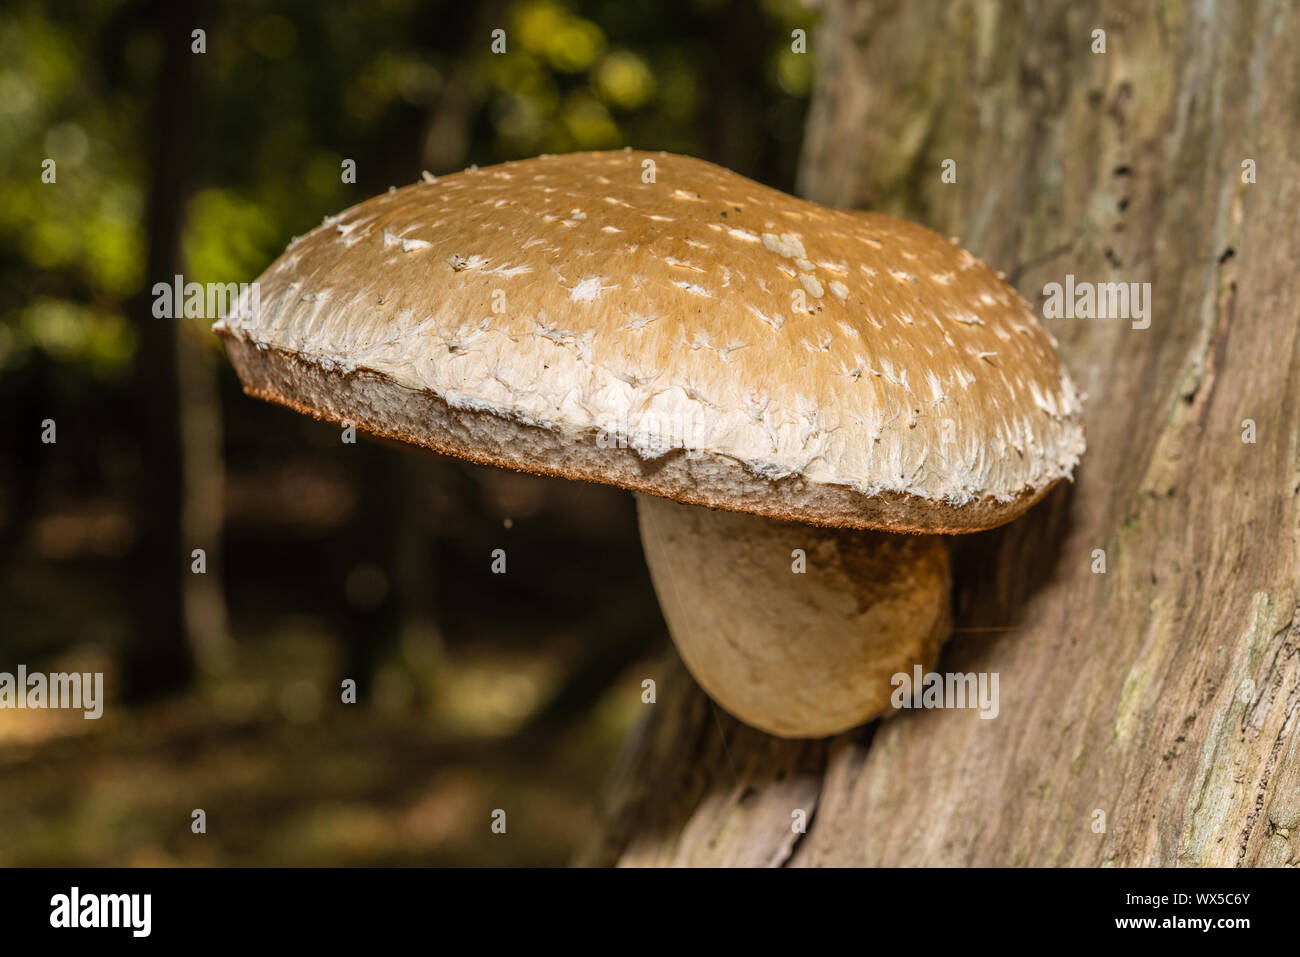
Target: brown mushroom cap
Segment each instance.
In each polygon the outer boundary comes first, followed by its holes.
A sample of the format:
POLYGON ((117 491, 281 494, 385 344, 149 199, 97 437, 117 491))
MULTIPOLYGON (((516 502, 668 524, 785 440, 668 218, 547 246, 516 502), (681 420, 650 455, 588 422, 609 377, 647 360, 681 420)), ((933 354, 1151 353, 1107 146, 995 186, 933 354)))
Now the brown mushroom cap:
POLYGON ((544 157, 468 171, 389 192, 357 204, 295 241, 259 279, 260 311, 216 323, 247 392, 316 415, 480 463, 613 484, 679 501, 817 524, 921 532, 971 532, 1013 519, 1073 470, 1082 452, 1081 398, 1059 361, 1052 339, 1017 293, 971 254, 925 228, 886 216, 835 210, 781 193, 699 159, 628 151, 544 157))

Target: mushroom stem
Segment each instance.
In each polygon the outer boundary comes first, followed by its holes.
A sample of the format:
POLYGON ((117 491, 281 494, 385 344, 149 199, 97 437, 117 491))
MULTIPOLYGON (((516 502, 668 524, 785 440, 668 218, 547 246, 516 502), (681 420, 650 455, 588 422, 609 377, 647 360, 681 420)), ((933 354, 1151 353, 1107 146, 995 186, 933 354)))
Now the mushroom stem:
POLYGON ((653 582, 675 644, 691 674, 716 702, 743 722, 775 735, 794 739, 835 734, 871 719, 888 709, 893 675, 933 666, 950 626, 950 576, 947 546, 942 537, 808 526, 748 514, 714 510, 637 494, 640 531, 653 582))

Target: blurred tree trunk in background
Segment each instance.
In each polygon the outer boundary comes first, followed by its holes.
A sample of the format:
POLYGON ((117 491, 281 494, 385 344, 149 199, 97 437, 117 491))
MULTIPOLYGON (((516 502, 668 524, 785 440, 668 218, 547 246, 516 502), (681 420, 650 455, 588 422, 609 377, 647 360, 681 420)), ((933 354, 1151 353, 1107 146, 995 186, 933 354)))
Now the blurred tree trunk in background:
POLYGON ((922 2, 867 4, 830 0, 816 41, 820 75, 807 130, 800 189, 808 196, 834 205, 878 208, 922 221, 976 252, 1039 307, 1047 281, 1151 282, 1151 328, 1113 319, 1048 321, 1087 402, 1089 449, 1077 478, 1016 522, 994 532, 954 540, 956 630, 938 670, 1000 673, 1000 714, 992 721, 958 710, 908 713, 826 741, 788 742, 762 735, 717 712, 674 659, 659 677, 660 700, 634 736, 609 791, 605 831, 583 857, 590 863, 829 865, 1283 865, 1300 860, 1300 616, 1300 276, 1300 153, 1299 7, 1283 3, 1148 6, 1066 0, 1027 4, 922 2), (956 161, 957 183, 940 182, 941 163, 956 161), (1242 183, 1242 162, 1256 163, 1258 183, 1242 183), (1105 549, 1107 571, 1093 573, 1094 549, 1105 549), (797 809, 809 818, 806 835, 791 828, 797 809), (1092 53, 1096 29, 1105 30, 1106 53, 1092 53), (1242 441, 1247 418, 1255 423, 1255 442, 1242 441))
POLYGON ((705 131, 706 155, 713 161, 750 177, 761 177, 772 165, 769 157, 763 155, 765 116, 754 119, 751 105, 753 77, 761 75, 763 57, 767 53, 764 18, 760 5, 747 0, 729 0, 725 15, 714 18, 709 42, 713 48, 727 53, 712 58, 707 65, 707 77, 711 92, 707 99, 709 108, 705 131))
POLYGON ((44 352, 33 351, 31 360, 16 370, 8 370, 0 384, 0 401, 8 412, 0 421, 0 497, 0 577, 8 573, 12 559, 18 556, 32 521, 38 513, 43 460, 50 454, 50 447, 40 442, 40 431, 45 418, 58 418, 57 409, 51 400, 53 377, 52 363, 44 352))
POLYGON ((199 668, 206 674, 220 675, 231 666, 234 648, 229 631, 222 564, 224 520, 224 475, 223 436, 218 367, 191 326, 178 328, 176 337, 183 483, 181 529, 186 552, 200 546, 206 552, 206 573, 182 575, 181 583, 186 639, 199 668))
POLYGON ((503 0, 481 0, 477 4, 452 6, 441 23, 444 34, 455 38, 451 48, 462 52, 451 63, 448 72, 430 106, 426 128, 421 141, 420 158, 422 169, 440 175, 458 171, 467 165, 474 118, 481 106, 481 99, 486 93, 475 74, 476 66, 490 42, 493 29, 507 28, 508 21, 503 0))
POLYGON ((385 445, 363 440, 355 445, 343 445, 351 461, 351 478, 359 492, 356 511, 343 533, 346 544, 336 557, 342 564, 334 570, 340 604, 336 614, 345 653, 343 678, 355 680, 359 700, 370 700, 380 666, 397 650, 408 595, 400 589, 406 582, 396 566, 401 556, 402 527, 407 522, 423 526, 418 511, 421 499, 405 494, 401 456, 385 445))
POLYGON ((152 5, 151 20, 158 25, 162 57, 150 130, 144 131, 151 139, 146 218, 148 245, 145 287, 131 311, 137 323, 138 340, 133 383, 134 428, 139 438, 142 475, 134 508, 139 530, 133 563, 136 591, 133 603, 137 631, 124 656, 123 693, 126 700, 135 702, 157 698, 186 688, 194 676, 194 661, 186 637, 181 575, 190 575, 189 548, 181 535, 184 485, 178 352, 180 320, 153 317, 151 286, 181 273, 180 241, 189 176, 189 132, 194 106, 194 66, 189 33, 199 25, 190 2, 163 0, 152 5))

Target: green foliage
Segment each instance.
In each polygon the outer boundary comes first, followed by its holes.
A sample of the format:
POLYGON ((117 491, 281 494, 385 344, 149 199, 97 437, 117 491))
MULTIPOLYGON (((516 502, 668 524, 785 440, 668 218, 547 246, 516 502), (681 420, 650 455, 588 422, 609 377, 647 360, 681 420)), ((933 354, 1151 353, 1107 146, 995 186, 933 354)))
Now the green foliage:
MULTIPOLYGON (((332 212, 432 167, 434 172, 550 152, 635 146, 701 154, 789 186, 800 120, 812 73, 812 56, 791 52, 790 30, 810 27, 810 15, 794 0, 765 0, 759 5, 681 0, 660 5, 529 0, 492 4, 388 2, 345 5, 285 0, 269 5, 241 2, 213 5, 204 18, 208 52, 198 57, 199 95, 192 108, 193 160, 181 173, 194 191, 185 213, 184 268, 197 281, 249 281, 281 250, 290 235, 306 231, 332 212), (753 74, 735 78, 749 97, 720 103, 716 80, 729 57, 753 74), (739 124, 750 132, 721 156, 714 131, 739 124), (357 184, 340 181, 345 158, 357 163, 357 184), (492 30, 505 30, 506 52, 492 52, 492 30)), ((6 200, 0 204, 0 282, 0 369, 21 361, 27 349, 40 349, 59 364, 103 373, 112 363, 129 364, 133 350, 122 319, 132 298, 163 277, 145 277, 146 238, 142 221, 153 136, 150 120, 163 41, 141 5, 117 2, 69 2, 54 10, 30 1, 0 13, 0 175, 6 200), (43 160, 56 161, 57 182, 41 182, 43 160), (68 335, 69 318, 88 327, 82 335, 68 335)))
POLYGON ((96 94, 98 73, 88 35, 97 22, 93 19, 75 26, 54 21, 36 6, 26 6, 0 13, 0 170, 4 199, 0 206, 0 280, 6 293, 0 313, 0 372, 19 363, 35 348, 69 369, 70 374, 100 377, 120 371, 131 358, 133 339, 122 316, 122 303, 142 284, 145 237, 140 223, 142 196, 139 179, 143 161, 133 127, 136 109, 120 100, 96 94))

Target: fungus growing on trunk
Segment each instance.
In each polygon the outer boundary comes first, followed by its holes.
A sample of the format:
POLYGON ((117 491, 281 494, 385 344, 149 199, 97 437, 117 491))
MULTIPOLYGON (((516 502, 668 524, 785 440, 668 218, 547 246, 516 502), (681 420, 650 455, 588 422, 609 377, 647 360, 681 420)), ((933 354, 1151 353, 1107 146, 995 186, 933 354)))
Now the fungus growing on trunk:
POLYGON ((1021 297, 967 251, 919 226, 882 215, 835 210, 789 196, 695 158, 623 151, 537 158, 438 178, 374 197, 332 218, 291 245, 260 279, 260 311, 216 323, 246 393, 477 463, 621 486, 638 493, 640 528, 655 586, 677 647, 693 675, 716 701, 742 720, 776 735, 799 737, 833 734, 878 715, 889 701, 891 675, 933 664, 949 626, 949 569, 943 534, 977 531, 1012 520, 1070 474, 1084 449, 1080 397, 1060 363, 1053 342, 1021 297))

